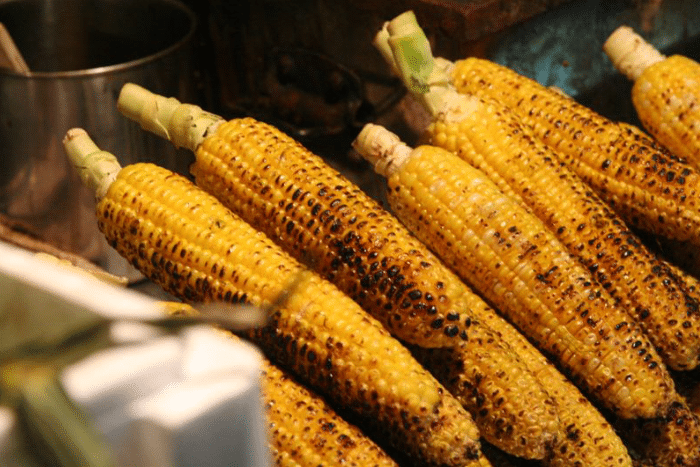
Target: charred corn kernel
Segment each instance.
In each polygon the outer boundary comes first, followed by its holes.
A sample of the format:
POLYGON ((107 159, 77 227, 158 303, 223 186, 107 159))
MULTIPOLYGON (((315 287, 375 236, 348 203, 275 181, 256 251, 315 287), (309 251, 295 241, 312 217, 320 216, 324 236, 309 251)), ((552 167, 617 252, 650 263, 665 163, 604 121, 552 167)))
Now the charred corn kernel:
POLYGON ((372 466, 394 466, 398 465, 381 448, 357 427, 339 416, 335 411, 322 397, 295 380, 294 377, 265 359, 262 368, 262 377, 261 384, 264 404, 266 411, 272 458, 277 466, 298 465, 302 466, 343 465, 359 467, 372 466))
POLYGON ((696 166, 700 166, 700 110, 697 106, 700 102, 700 63, 690 58, 680 55, 665 56, 628 26, 621 26, 612 33, 603 45, 603 49, 618 70, 633 81, 632 94, 632 102, 645 129, 673 153, 687 160, 696 166))
POLYGON ((485 173, 501 188, 542 220, 573 255, 577 256, 622 308, 640 323, 666 364, 675 369, 692 369, 700 363, 700 305, 698 293, 687 292, 688 275, 675 275, 667 265, 648 249, 639 237, 629 229, 624 221, 577 176, 561 163, 556 153, 543 143, 530 136, 509 109, 496 103, 465 96, 459 97, 474 100, 472 111, 463 113, 450 122, 439 116, 428 128, 424 138, 426 142, 449 150, 485 173), (490 135, 487 141, 482 135, 490 135))
MULTIPOLYGON (((553 425, 547 394, 523 366, 518 357, 470 312, 473 307, 480 309, 482 301, 469 289, 399 222, 356 186, 333 170, 320 158, 274 127, 248 118, 217 123, 204 138, 188 138, 199 142, 188 147, 196 151, 196 161, 191 169, 197 184, 218 197, 231 209, 255 227, 263 231, 293 255, 334 283, 376 317, 395 335, 420 346, 450 345, 468 338, 468 348, 474 352, 469 364, 477 365, 463 378, 478 377, 482 380, 470 382, 475 386, 492 388, 491 393, 485 393, 480 411, 490 410, 486 416, 476 417, 480 429, 490 441, 500 442, 489 435, 494 429, 481 423, 493 420, 508 420, 522 444, 517 446, 503 437, 499 446, 532 458, 541 454, 554 435, 545 428, 553 425), (518 378, 532 381, 533 387, 521 395, 529 397, 530 413, 521 412, 517 403, 496 405, 496 394, 515 392, 509 385, 518 378), (522 428, 533 421, 533 415, 540 416, 537 427, 522 428)), ((138 110, 142 90, 126 85, 120 98, 122 111, 138 120, 153 118, 138 110)), ((145 124, 147 128, 157 126, 169 129, 165 133, 174 142, 188 139, 177 135, 179 130, 192 128, 201 133, 200 127, 173 124, 163 110, 158 117, 161 125, 145 124)), ((174 104, 171 114, 187 113, 199 122, 198 112, 185 103, 180 109, 174 104)), ((169 100, 160 107, 167 107, 174 100, 169 100)))
POLYGON ((667 414, 658 419, 646 420, 622 421, 618 428, 631 449, 637 452, 642 459, 657 467, 695 466, 700 465, 700 419, 691 410, 685 400, 678 400, 672 404, 667 414))
MULTIPOLYGON (((490 374, 497 373, 511 364, 509 360, 501 361, 502 356, 490 354, 488 347, 475 346, 470 342, 455 348, 429 349, 413 348, 413 354, 467 409, 474 417, 482 437, 490 443, 508 453, 522 458, 543 459, 548 456, 556 440, 563 435, 554 403, 549 395, 530 371, 510 375, 497 381, 502 384, 495 384, 490 374), (531 403, 545 399, 546 404, 531 403)), ((485 308, 484 313, 493 314, 493 310, 485 308)), ((504 323, 496 323, 499 329, 504 323)), ((496 338, 503 339, 500 333, 496 338)))
POLYGON ((276 304, 269 325, 251 332, 252 339, 276 363, 290 370, 311 387, 329 397, 336 404, 354 412, 393 440, 400 449, 429 464, 476 465, 481 457, 477 429, 468 413, 379 323, 333 285, 305 269, 263 234, 255 230, 209 195, 181 176, 151 164, 141 163, 120 168, 114 156, 99 150, 83 131, 71 129, 65 139, 67 152, 89 185, 101 194, 96 208, 99 227, 109 243, 147 277, 175 296, 189 302, 223 301, 232 303, 244 302, 263 307, 276 304))
POLYGON ((556 150, 563 161, 621 215, 629 225, 670 238, 700 242, 700 175, 695 168, 672 153, 650 144, 628 125, 620 125, 611 121, 569 98, 565 97, 514 71, 490 61, 471 57, 455 62, 452 79, 459 91, 497 100, 514 109, 522 122, 532 130, 535 136, 556 150))
POLYGON ((624 418, 653 417, 664 413, 676 394, 670 375, 638 324, 623 310, 616 306, 606 292, 538 219, 502 193, 484 174, 446 150, 426 145, 413 150, 398 141, 396 136, 376 125, 367 125, 356 139, 355 147, 387 179, 389 203, 396 214, 413 232, 481 293, 545 351, 556 356, 558 362, 587 393, 624 418))

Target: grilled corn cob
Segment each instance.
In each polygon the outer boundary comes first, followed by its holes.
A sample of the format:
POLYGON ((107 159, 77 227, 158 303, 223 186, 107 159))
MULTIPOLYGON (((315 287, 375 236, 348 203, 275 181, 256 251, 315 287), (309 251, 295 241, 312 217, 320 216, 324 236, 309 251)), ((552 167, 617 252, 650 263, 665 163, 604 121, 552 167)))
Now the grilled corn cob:
MULTIPOLYGON (((464 370, 459 377, 463 384, 469 384, 475 394, 460 399, 474 416, 483 436, 503 450, 522 457, 541 458, 557 434, 557 421, 546 392, 513 352, 489 329, 480 324, 480 317, 473 314, 472 309, 484 310, 481 299, 470 290, 394 218, 358 188, 292 139, 271 126, 248 118, 226 122, 190 105, 178 106, 172 98, 166 101, 140 88, 126 85, 119 100, 122 111, 148 128, 166 128, 161 134, 196 151, 196 160, 191 170, 197 184, 221 199, 224 204, 285 248, 293 255, 334 283, 379 319, 397 336, 421 346, 449 345, 468 336, 468 350, 459 357, 464 370), (168 113, 175 115, 189 111, 193 122, 208 122, 191 126, 174 123, 168 113), (194 135, 182 136, 181 130, 194 130, 194 135), (156 114, 138 108, 159 109, 156 114), (505 430, 512 430, 513 436, 503 436, 505 430), (529 404, 530 411, 521 410, 525 403, 529 404)), ((430 369, 440 369, 437 361, 430 369)))
POLYGON ((108 242, 146 276, 177 297, 189 302, 223 301, 231 303, 244 302, 263 307, 273 305, 269 325, 250 331, 250 337, 275 363, 292 371, 301 381, 328 397, 336 404, 353 411, 392 440, 396 446, 423 462, 442 465, 485 465, 478 441, 478 431, 468 413, 380 324, 331 284, 305 269, 261 233, 255 230, 185 178, 152 164, 134 164, 120 168, 113 155, 99 150, 83 130, 70 130, 65 139, 66 150, 85 181, 97 194, 98 225, 108 242))
POLYGON ((640 323, 666 364, 675 369, 692 369, 700 363, 700 306, 697 295, 689 293, 686 286, 687 276, 674 274, 666 263, 657 258, 611 209, 578 177, 560 163, 556 155, 545 145, 530 138, 506 109, 499 109, 496 104, 480 101, 478 110, 454 123, 439 120, 428 128, 425 141, 453 152, 485 173, 493 180, 505 180, 510 194, 540 218, 573 255, 577 256, 622 308, 640 323), (480 138, 484 134, 493 135, 487 142, 480 138))
POLYGON ((677 395, 670 375, 638 324, 619 308, 579 262, 575 260, 537 218, 507 197, 482 173, 446 150, 428 145, 412 150, 391 133, 381 127, 369 124, 363 129, 355 143, 356 149, 387 179, 389 203, 396 214, 412 231, 511 320, 543 350, 556 356, 558 362, 586 392, 623 418, 662 416, 677 395))
MULTIPOLYGON (((449 84, 449 75, 439 67, 438 61, 430 79, 422 88, 414 88, 416 97, 423 100, 427 109, 433 114, 433 122, 427 128, 422 141, 447 149, 482 171, 504 192, 539 217, 573 255, 578 257, 620 305, 639 321, 666 363, 676 369, 691 369, 700 363, 700 304, 698 295, 689 292, 686 283, 689 277, 672 273, 668 265, 658 259, 610 208, 582 180, 560 161, 556 152, 532 136, 511 110, 497 102, 457 93, 449 84)), ((389 62, 398 69, 401 65, 385 42, 392 38, 390 21, 384 29, 385 38, 379 36, 375 42, 389 62)), ((425 46, 422 57, 425 62, 434 61, 430 48, 425 46)), ((420 30, 412 16, 407 26, 420 30)))
POLYGON ((628 26, 621 26, 610 35, 603 46, 603 50, 609 57, 616 68, 633 82, 632 93, 632 102, 645 129, 672 152, 698 167, 700 163, 700 110, 698 106, 700 98, 700 63, 685 56, 679 55, 664 56, 660 52, 628 26))
MULTIPOLYGON (((621 125, 607 119, 556 90, 546 88, 535 81, 488 60, 472 57, 453 63, 443 60, 442 65, 449 68, 450 82, 458 91, 496 100, 513 108, 523 123, 531 129, 536 137, 555 149, 575 173, 588 183, 633 226, 674 239, 700 242, 700 176, 695 168, 682 159, 655 145, 625 124, 621 125)), ((412 82, 410 89, 422 87, 434 64, 422 59, 426 45, 416 45, 414 50, 413 60, 404 60, 412 72, 403 78, 412 82)))

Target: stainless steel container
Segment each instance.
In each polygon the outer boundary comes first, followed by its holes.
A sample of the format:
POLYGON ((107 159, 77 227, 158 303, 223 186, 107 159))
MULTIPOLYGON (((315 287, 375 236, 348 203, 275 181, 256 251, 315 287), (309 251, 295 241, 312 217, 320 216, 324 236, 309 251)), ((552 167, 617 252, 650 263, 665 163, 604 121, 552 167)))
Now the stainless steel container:
POLYGON ((192 102, 194 95, 192 45, 196 22, 195 15, 184 5, 174 0, 0 0, 0 22, 4 23, 32 71, 28 77, 6 70, 0 70, 0 213, 24 224, 43 239, 63 249, 96 261, 111 272, 134 277, 139 275, 105 243, 96 227, 93 197, 81 184, 64 153, 61 140, 69 127, 84 127, 101 148, 113 152, 124 165, 137 161, 151 161, 185 174, 192 155, 173 149, 171 144, 141 130, 116 111, 116 100, 123 83, 133 82, 159 93, 192 102))

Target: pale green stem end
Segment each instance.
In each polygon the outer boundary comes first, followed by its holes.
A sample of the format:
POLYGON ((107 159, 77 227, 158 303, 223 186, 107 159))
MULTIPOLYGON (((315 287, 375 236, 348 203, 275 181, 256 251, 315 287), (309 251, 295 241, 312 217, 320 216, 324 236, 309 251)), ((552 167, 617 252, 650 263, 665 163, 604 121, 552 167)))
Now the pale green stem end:
POLYGON ((387 23, 386 28, 389 35, 387 41, 393 53, 394 64, 407 88, 413 93, 425 93, 429 90, 428 80, 433 70, 434 64, 430 44, 422 29, 418 25, 415 15, 412 11, 407 11, 387 23))
POLYGON ((224 118, 205 111, 196 105, 180 103, 177 99, 161 96, 133 83, 127 83, 122 88, 117 104, 118 110, 126 117, 138 123, 144 129, 172 142, 177 148, 184 147, 194 152, 203 141, 207 135, 213 133, 220 124, 224 122, 224 118))
POLYGON ((385 23, 382 29, 376 34, 373 42, 395 74, 400 77, 409 91, 424 106, 431 116, 447 121, 458 121, 466 116, 464 112, 470 112, 474 108, 472 98, 458 93, 451 81, 450 77, 454 63, 444 58, 434 57, 428 40, 418 23, 415 15, 412 11, 408 11, 385 23))
POLYGON ((361 131, 353 143, 353 148, 372 165, 376 173, 387 178, 391 177, 394 174, 402 167, 411 156, 413 151, 409 146, 402 142, 398 136, 381 126, 374 124, 366 124, 361 131))
POLYGON ((68 130, 63 140, 64 147, 72 165, 76 168, 83 183, 94 192, 97 200, 101 200, 106 194, 110 186, 121 169, 119 162, 113 154, 99 149, 84 129, 79 127, 68 130))
POLYGON ((608 56, 617 70, 633 81, 639 78, 646 68, 667 58, 659 52, 656 48, 646 41, 631 28, 627 26, 620 26, 611 34, 603 45, 603 50, 608 56))
POLYGON ((388 22, 385 22, 381 30, 375 35, 373 42, 374 47, 378 50, 386 62, 391 68, 393 74, 397 76, 401 75, 399 70, 396 66, 394 59, 394 53, 389 44, 389 39, 390 35, 388 31, 388 22))

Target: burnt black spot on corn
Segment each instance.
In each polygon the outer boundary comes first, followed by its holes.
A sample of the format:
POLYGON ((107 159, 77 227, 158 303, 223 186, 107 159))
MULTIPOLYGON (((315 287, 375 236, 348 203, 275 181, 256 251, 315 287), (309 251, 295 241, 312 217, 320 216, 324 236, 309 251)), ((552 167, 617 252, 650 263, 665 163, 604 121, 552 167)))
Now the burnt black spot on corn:
POLYGON ((667 413, 657 419, 648 420, 620 421, 615 422, 616 426, 632 450, 636 451, 644 461, 658 467, 688 467, 700 465, 700 420, 683 399, 679 399, 671 405, 667 413))
POLYGON ((427 142, 447 149, 482 171, 506 193, 540 218, 573 255, 577 256, 619 305, 640 321, 644 329, 666 363, 674 369, 692 369, 700 362, 700 295, 688 289, 692 279, 686 274, 672 272, 668 265, 653 254, 616 213, 561 161, 556 152, 532 136, 529 131, 508 108, 493 101, 474 99, 472 110, 449 122, 443 115, 429 126, 424 137, 427 142))
POLYGON ((323 394, 339 406, 348 409, 396 443, 396 447, 429 464, 478 465, 482 457, 478 442, 478 431, 469 414, 412 356, 407 349, 353 301, 330 283, 304 268, 262 233, 255 230, 211 196, 183 177, 151 164, 134 164, 120 170, 97 205, 99 225, 106 238, 147 277, 177 297, 190 301, 245 301, 255 306, 268 307, 284 295, 283 304, 275 308, 269 325, 249 332, 252 340, 277 364, 294 373, 300 381, 323 394))
POLYGON ((615 123, 567 97, 507 68, 490 61, 473 57, 455 62, 452 78, 458 91, 497 100, 512 108, 524 124, 530 128, 535 136, 556 150, 564 162, 622 216, 629 225, 663 236, 700 243, 700 174, 693 166, 649 141, 641 131, 629 125, 615 123))
POLYGON ((624 418, 653 417, 663 413, 676 395, 673 382, 665 366, 638 324, 632 320, 592 278, 589 272, 564 247, 539 219, 505 195, 481 172, 446 150, 426 145, 413 150, 396 142, 395 136, 374 125, 367 125, 358 138, 356 148, 378 168, 392 167, 380 172, 387 177, 389 202, 396 215, 466 280, 471 284, 546 352, 555 356, 558 363, 587 394, 624 418), (538 280, 538 276, 546 277, 546 281, 538 280))

